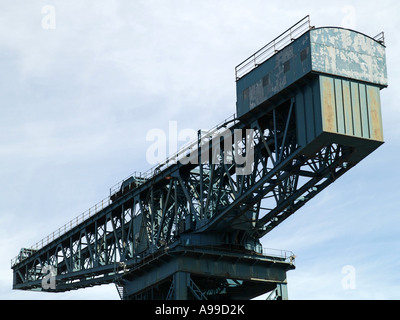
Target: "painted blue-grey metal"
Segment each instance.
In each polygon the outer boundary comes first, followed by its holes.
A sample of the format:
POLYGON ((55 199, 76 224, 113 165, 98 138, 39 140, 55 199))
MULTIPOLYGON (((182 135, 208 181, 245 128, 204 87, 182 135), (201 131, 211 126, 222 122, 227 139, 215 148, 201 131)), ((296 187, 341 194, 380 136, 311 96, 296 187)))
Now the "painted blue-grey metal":
MULTIPOLYGON (((310 74, 325 74, 369 83, 382 88, 388 85, 386 65, 385 47, 382 42, 358 32, 341 28, 326 27, 322 28, 314 28, 309 25, 308 31, 295 40, 290 33, 286 32, 284 38, 279 42, 287 45, 277 51, 270 59, 259 64, 258 57, 264 55, 264 51, 276 50, 272 45, 252 56, 236 67, 237 81, 237 114, 239 118, 244 115, 283 90, 289 90, 293 84, 310 74), (245 65, 247 73, 240 73, 245 65), (248 65, 249 61, 254 62, 251 69, 248 65)), ((304 19, 298 23, 304 23, 304 19)))
POLYGON ((295 98, 297 141, 304 154, 311 155, 325 145, 332 142, 357 148, 358 152, 353 155, 354 161, 359 161, 378 147, 384 142, 381 115, 380 95, 379 91, 388 85, 384 37, 383 32, 374 38, 352 30, 334 27, 315 28, 310 25, 308 16, 277 38, 281 46, 276 50, 276 39, 236 67, 237 111, 238 117, 247 118, 257 117, 260 109, 265 109, 274 98, 286 91, 291 93, 295 98), (274 54, 267 60, 263 62, 262 57, 274 48, 274 54), (293 30, 299 30, 297 37, 293 35, 293 30))
POLYGON ((312 28, 307 16, 256 53, 236 68, 238 116, 224 122, 207 133, 199 134, 199 139, 146 174, 134 174, 110 190, 110 196, 88 211, 85 216, 62 228, 31 248, 22 250, 12 262, 14 289, 63 291, 114 282, 122 299, 248 299, 269 292, 269 298, 288 299, 286 271, 294 269, 294 254, 286 251, 274 251, 263 249, 259 240, 383 143, 383 135, 379 91, 387 85, 385 53, 382 35, 374 39, 354 31, 338 28, 312 28), (43 282, 49 278, 47 272, 49 265, 55 272, 55 287, 49 289, 43 282))

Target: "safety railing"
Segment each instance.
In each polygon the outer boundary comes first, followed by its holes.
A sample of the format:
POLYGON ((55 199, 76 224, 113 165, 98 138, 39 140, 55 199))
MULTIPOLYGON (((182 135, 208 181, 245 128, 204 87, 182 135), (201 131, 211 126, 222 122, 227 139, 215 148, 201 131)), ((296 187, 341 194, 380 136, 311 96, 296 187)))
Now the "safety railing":
POLYGON ((192 151, 197 149, 199 141, 203 141, 208 137, 212 136, 219 132, 220 128, 225 128, 225 125, 236 122, 236 114, 234 114, 229 117, 211 129, 210 130, 202 131, 200 135, 197 139, 190 141, 178 149, 177 153, 174 153, 167 158, 163 161, 155 165, 151 168, 145 172, 135 172, 123 180, 122 180, 112 187, 110 189, 110 196, 118 191, 119 191, 124 181, 132 177, 136 178, 143 181, 151 178, 172 165, 177 163, 185 157, 187 157, 187 150, 192 151))
POLYGON ((245 75, 254 69, 259 65, 271 57, 276 53, 286 47, 286 46, 312 28, 309 15, 302 19, 290 28, 255 53, 241 63, 235 68, 235 72, 236 80, 238 80, 245 75))
POLYGON ((194 248, 192 249, 198 248, 215 252, 219 252, 236 253, 242 254, 245 252, 256 254, 267 257, 274 258, 278 258, 278 259, 286 262, 290 262, 294 264, 295 256, 293 252, 288 250, 270 248, 262 247, 261 245, 253 247, 242 246, 234 244, 218 243, 213 242, 209 244, 207 241, 197 240, 187 238, 185 239, 180 239, 180 245, 187 249, 194 248))
POLYGON ((44 247, 56 239, 60 237, 89 218, 97 213, 102 210, 110 204, 110 197, 107 197, 96 204, 87 210, 58 229, 45 237, 30 247, 23 250, 30 253, 23 256, 21 254, 17 256, 11 260, 11 266, 13 266, 25 259, 35 252, 44 247))
POLYGON ((266 248, 258 245, 257 248, 247 248, 239 245, 222 243, 219 244, 214 242, 210 243, 199 241, 193 241, 193 239, 179 239, 178 242, 159 248, 151 248, 136 255, 129 263, 133 262, 134 268, 138 268, 153 261, 170 252, 178 252, 182 250, 189 252, 211 253, 217 255, 226 254, 252 256, 257 256, 276 261, 288 263, 295 265, 296 256, 292 251, 280 249, 266 248))
POLYGON ((89 218, 102 210, 112 202, 112 195, 119 191, 124 181, 132 177, 136 178, 136 182, 144 182, 168 167, 183 158, 186 154, 187 150, 198 148, 198 141, 216 133, 227 124, 236 121, 235 114, 226 119, 210 130, 201 133, 198 139, 192 141, 181 147, 177 153, 169 157, 161 163, 154 166, 144 173, 139 172, 135 172, 125 179, 110 188, 110 195, 93 206, 52 233, 42 239, 26 250, 31 254, 19 255, 11 260, 11 266, 13 266, 25 259, 34 252, 42 248, 63 235, 89 218))

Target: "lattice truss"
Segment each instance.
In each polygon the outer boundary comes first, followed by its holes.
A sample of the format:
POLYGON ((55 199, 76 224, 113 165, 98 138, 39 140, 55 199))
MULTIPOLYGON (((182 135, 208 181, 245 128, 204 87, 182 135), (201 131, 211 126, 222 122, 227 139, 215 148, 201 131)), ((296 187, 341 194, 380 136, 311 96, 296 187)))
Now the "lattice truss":
POLYGON ((198 156, 209 154, 209 161, 196 163, 177 163, 146 181, 114 197, 112 203, 101 211, 15 266, 15 282, 18 288, 40 288, 43 266, 53 266, 57 272, 57 290, 61 291, 115 281, 118 275, 143 262, 150 253, 154 254, 170 246, 185 234, 213 234, 212 241, 226 242, 241 245, 258 240, 287 218, 351 167, 346 161, 353 149, 335 144, 326 145, 312 156, 303 155, 296 138, 295 104, 292 98, 283 103, 269 106, 263 114, 245 122, 237 121, 228 127, 221 139, 210 138, 199 142, 201 152, 196 151, 198 156), (249 174, 238 174, 244 166, 252 166, 249 174), (235 133, 241 133, 242 139, 237 141, 233 138, 235 133), (247 154, 246 163, 235 161, 238 156, 243 159, 247 154), (235 141, 229 144, 225 141, 235 141))

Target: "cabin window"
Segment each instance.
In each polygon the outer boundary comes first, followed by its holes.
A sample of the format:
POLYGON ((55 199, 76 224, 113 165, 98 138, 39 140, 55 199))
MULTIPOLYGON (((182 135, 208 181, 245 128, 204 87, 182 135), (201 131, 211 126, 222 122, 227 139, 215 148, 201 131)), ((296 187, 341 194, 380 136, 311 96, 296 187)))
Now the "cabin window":
POLYGON ((284 73, 287 73, 290 69, 290 60, 287 61, 283 64, 284 68, 284 73))

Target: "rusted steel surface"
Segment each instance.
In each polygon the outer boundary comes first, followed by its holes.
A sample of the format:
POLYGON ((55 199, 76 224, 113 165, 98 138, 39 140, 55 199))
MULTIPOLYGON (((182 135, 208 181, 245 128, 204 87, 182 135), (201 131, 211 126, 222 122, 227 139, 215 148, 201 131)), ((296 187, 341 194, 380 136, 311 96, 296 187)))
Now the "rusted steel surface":
POLYGON ((337 132, 336 117, 337 112, 336 111, 335 94, 334 89, 333 78, 323 77, 321 79, 322 100, 323 120, 323 125, 324 131, 333 132, 337 132))
POLYGON ((328 132, 343 134, 350 136, 380 141, 383 141, 383 136, 379 90, 376 86, 324 76, 320 76, 323 131, 328 132))
POLYGON ((370 122, 370 130, 371 138, 378 141, 383 141, 383 135, 382 124, 381 113, 380 100, 379 89, 375 87, 368 87, 367 91, 368 93, 369 118, 370 122))

